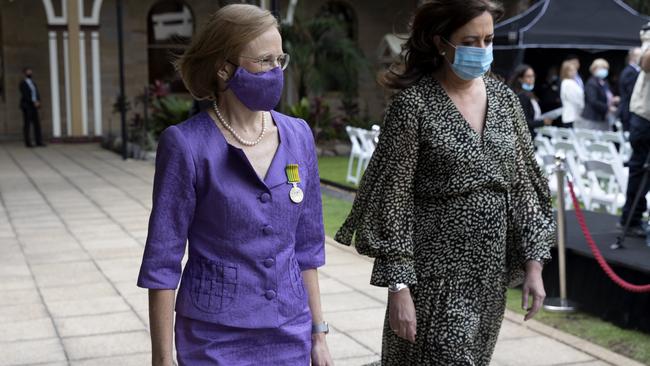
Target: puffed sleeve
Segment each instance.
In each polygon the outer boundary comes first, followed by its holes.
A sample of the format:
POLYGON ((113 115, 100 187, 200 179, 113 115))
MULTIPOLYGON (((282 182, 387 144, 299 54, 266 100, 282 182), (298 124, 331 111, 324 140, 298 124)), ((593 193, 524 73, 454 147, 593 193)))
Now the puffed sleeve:
POLYGON ((527 260, 538 260, 544 263, 551 259, 550 248, 555 244, 556 236, 556 225, 551 203, 551 199, 548 181, 535 159, 533 146, 524 115, 518 103, 513 103, 515 110, 516 152, 515 167, 512 179, 508 213, 509 219, 508 267, 510 284, 514 285, 523 279, 523 269, 527 260))
POLYGON ((324 244, 325 238, 323 222, 323 216, 317 155, 312 132, 307 123, 301 120, 300 124, 307 141, 306 148, 308 154, 307 163, 308 179, 304 191, 303 207, 297 228, 296 237, 296 259, 301 270, 317 268, 325 264, 325 255, 324 244))
POLYGON ((375 258, 373 270, 370 283, 376 286, 387 286, 391 284, 402 283, 412 285, 417 283, 414 265, 413 227, 414 223, 414 178, 417 167, 419 144, 419 125, 418 118, 420 107, 418 96, 406 95, 404 91, 396 95, 387 111, 378 144, 361 181, 351 212, 334 238, 339 242, 346 245, 351 245, 353 241, 357 251, 361 254, 375 258))
POLYGON ((176 289, 181 275, 181 262, 185 251, 185 247, 188 236, 188 230, 193 218, 196 199, 195 190, 196 172, 194 164, 189 148, 181 131, 175 126, 171 126, 161 134, 156 156, 156 165, 153 190, 153 205, 149 223, 148 234, 142 262, 138 279, 138 286, 151 289, 176 289))

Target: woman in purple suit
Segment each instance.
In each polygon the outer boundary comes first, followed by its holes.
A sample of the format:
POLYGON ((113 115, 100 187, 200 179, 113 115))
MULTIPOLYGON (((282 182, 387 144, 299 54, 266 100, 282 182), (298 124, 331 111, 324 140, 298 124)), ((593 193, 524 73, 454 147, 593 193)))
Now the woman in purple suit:
POLYGON ((172 365, 172 337, 174 332, 178 365, 332 365, 325 339, 328 328, 321 315, 317 268, 324 264, 324 235, 316 153, 310 128, 304 121, 283 115, 272 110, 279 101, 283 86, 283 71, 290 57, 284 53, 276 19, 268 12, 251 5, 229 5, 215 13, 177 63, 184 82, 195 98, 213 100, 212 108, 164 131, 160 139, 157 155, 152 208, 147 241, 138 281, 139 287, 148 288, 152 346, 152 364, 172 365), (176 321, 173 327, 174 294, 180 280, 176 303, 176 321), (188 241, 188 261, 181 273, 181 263, 188 241))

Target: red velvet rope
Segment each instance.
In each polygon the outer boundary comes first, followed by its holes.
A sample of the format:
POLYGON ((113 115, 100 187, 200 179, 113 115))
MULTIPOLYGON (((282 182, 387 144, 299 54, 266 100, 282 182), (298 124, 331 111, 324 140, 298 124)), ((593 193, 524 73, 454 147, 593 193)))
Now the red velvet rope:
POLYGON ((641 293, 650 292, 650 284, 644 285, 635 285, 627 282, 618 276, 605 260, 595 243, 587 227, 585 219, 578 200, 575 194, 572 182, 568 179, 568 186, 575 210, 575 213, 586 240, 595 258, 602 269, 613 282, 624 289, 631 292, 641 293))

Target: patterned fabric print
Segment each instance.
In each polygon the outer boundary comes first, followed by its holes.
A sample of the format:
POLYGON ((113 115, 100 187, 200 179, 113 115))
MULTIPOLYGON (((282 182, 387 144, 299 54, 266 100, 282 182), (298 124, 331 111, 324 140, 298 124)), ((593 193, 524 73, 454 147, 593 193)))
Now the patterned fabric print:
POLYGON ((486 77, 488 106, 483 136, 476 133, 465 120, 437 81, 425 76, 413 86, 398 93, 388 109, 379 143, 362 181, 351 213, 335 237, 341 243, 351 245, 353 238, 358 252, 375 258, 371 284, 384 287, 392 283, 407 283, 411 286, 417 314, 417 343, 413 345, 395 336, 385 320, 382 365, 488 365, 495 345, 504 311, 506 285, 521 282, 525 262, 531 259, 550 260, 550 248, 555 240, 555 226, 547 182, 536 163, 525 119, 516 95, 500 82, 486 77))

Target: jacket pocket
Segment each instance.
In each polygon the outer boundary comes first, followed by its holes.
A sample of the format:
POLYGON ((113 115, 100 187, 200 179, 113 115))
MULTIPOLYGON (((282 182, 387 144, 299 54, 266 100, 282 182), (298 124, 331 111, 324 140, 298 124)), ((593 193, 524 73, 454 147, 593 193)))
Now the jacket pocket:
POLYGON ((212 261, 204 258, 192 259, 190 270, 190 280, 191 282, 190 291, 192 302, 197 309, 209 313, 219 313, 227 310, 236 297, 237 293, 237 286, 238 270, 237 265, 219 261, 212 261))
POLYGON ((297 261, 293 255, 290 259, 289 270, 290 281, 295 294, 300 298, 304 297, 305 288, 304 287, 301 271, 297 262, 297 261))

